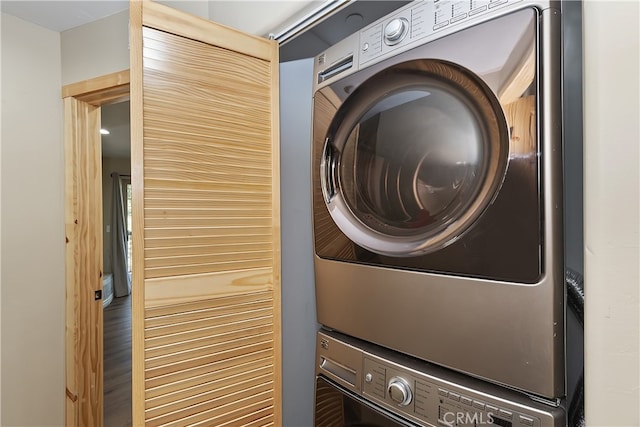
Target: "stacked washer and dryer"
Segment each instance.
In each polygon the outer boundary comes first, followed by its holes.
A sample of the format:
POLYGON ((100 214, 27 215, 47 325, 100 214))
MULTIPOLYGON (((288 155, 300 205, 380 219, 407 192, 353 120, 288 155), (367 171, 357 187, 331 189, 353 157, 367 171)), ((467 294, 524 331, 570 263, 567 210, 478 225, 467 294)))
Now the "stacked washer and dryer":
POLYGON ((360 425, 383 426, 565 426, 565 324, 561 62, 561 13, 558 2, 519 0, 429 0, 410 3, 336 44, 315 58, 313 137, 313 213, 317 315, 323 327, 317 337, 315 422, 317 427, 360 425))

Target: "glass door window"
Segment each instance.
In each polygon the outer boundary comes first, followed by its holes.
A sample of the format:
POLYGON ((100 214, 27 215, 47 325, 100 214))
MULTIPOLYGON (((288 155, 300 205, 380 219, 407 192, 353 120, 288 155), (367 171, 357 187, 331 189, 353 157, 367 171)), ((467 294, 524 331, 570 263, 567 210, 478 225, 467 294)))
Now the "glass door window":
POLYGON ((339 228, 355 243, 378 254, 397 256, 413 256, 439 249, 461 236, 482 213, 497 192, 505 173, 509 148, 506 122, 498 102, 490 89, 471 73, 458 66, 435 60, 415 60, 389 68, 363 83, 345 102, 337 113, 329 130, 321 167, 324 196, 328 209, 339 228))

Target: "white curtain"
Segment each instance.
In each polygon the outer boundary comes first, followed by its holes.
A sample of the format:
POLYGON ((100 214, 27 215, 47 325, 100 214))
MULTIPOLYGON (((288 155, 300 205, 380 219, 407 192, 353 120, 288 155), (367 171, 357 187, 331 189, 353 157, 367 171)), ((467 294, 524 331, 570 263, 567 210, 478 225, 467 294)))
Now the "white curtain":
POLYGON ((127 229, 125 207, 125 201, 122 182, 120 175, 115 172, 111 174, 113 185, 113 199, 112 206, 111 227, 112 231, 111 235, 112 243, 112 266, 114 297, 120 297, 129 295, 131 291, 131 281, 128 273, 127 256, 127 229))

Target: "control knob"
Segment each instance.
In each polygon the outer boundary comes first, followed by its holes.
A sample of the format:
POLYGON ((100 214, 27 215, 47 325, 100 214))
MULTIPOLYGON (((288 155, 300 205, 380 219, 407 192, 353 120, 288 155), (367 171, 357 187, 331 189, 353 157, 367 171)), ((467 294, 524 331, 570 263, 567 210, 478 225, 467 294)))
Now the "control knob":
POLYGON ((384 36, 385 42, 389 45, 393 45, 399 43, 403 39, 407 32, 408 28, 408 21, 403 18, 395 18, 386 25, 384 29, 384 36))
POLYGON ((390 398, 400 406, 405 406, 409 404, 412 400, 412 393, 411 388, 407 381, 400 377, 397 376, 390 379, 387 390, 390 398))

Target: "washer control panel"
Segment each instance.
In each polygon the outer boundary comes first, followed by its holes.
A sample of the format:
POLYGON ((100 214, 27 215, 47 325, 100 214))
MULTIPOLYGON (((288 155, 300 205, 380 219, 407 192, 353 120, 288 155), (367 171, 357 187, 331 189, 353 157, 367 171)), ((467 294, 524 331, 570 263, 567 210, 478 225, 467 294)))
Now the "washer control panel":
POLYGON ((565 412, 561 407, 536 401, 525 395, 420 361, 332 331, 320 331, 318 335, 320 344, 317 348, 317 362, 316 373, 345 387, 348 391, 356 393, 384 410, 422 426, 453 427, 474 427, 484 425, 496 425, 504 427, 553 427, 565 425, 565 412), (345 380, 337 369, 324 369, 323 366, 343 366, 346 371, 355 373, 345 380), (349 354, 349 360, 338 360, 344 354, 349 354))

